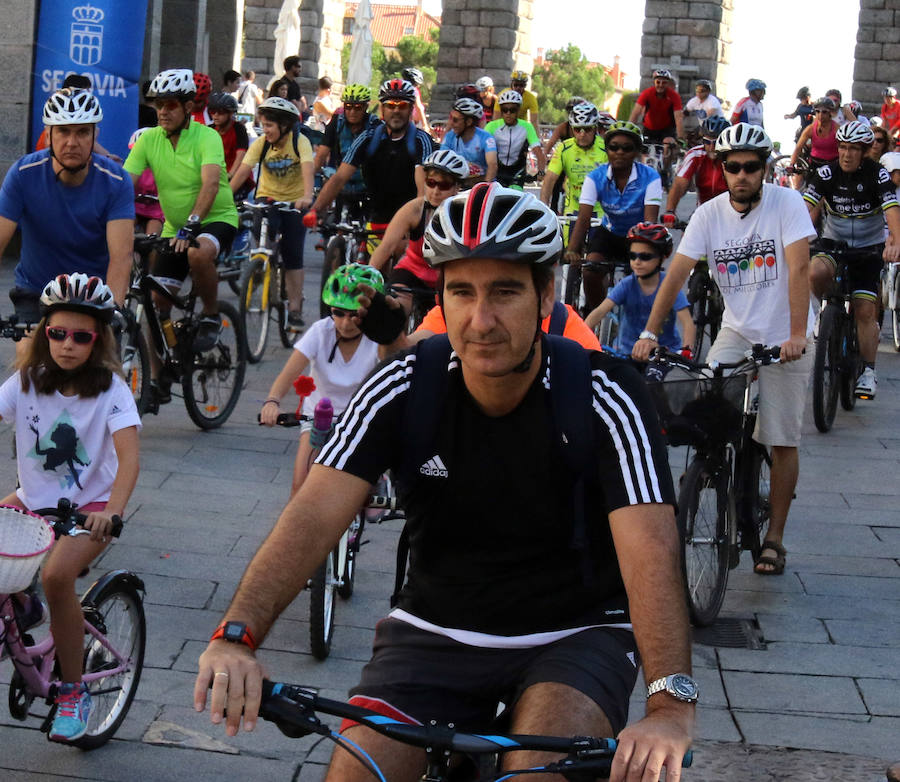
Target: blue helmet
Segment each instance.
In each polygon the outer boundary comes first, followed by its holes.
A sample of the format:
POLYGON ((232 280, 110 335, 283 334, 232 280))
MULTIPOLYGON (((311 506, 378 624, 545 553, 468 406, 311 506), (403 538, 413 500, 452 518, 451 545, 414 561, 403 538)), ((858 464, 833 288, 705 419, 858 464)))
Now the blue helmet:
POLYGON ((746 84, 746 89, 750 92, 757 90, 766 90, 766 84, 762 80, 754 78, 750 78, 746 84))

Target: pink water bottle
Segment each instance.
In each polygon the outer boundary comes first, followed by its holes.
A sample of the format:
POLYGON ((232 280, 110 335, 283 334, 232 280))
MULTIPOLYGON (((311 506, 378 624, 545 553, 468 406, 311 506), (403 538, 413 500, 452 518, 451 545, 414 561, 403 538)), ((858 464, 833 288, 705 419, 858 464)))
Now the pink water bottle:
POLYGON ((331 431, 334 412, 332 404, 329 398, 323 397, 316 405, 313 416, 313 427, 310 436, 310 444, 313 449, 319 449, 323 447, 331 431))

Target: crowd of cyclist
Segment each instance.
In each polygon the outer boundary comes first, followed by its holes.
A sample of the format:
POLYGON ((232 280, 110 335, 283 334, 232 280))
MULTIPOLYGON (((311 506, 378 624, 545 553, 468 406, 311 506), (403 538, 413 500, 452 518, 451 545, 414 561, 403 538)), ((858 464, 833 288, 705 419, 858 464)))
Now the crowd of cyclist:
MULTIPOLYGON (((572 336, 592 350, 600 347, 589 331, 616 305, 624 309, 620 348, 642 362, 657 345, 690 355, 693 327, 681 287, 691 267, 708 262, 726 300, 724 335, 713 348, 722 357, 756 340, 782 346, 784 369, 769 373, 760 394, 760 441, 773 447, 772 523, 754 570, 761 575, 784 573, 783 532, 797 474, 797 448, 814 318, 809 294, 822 298, 833 282, 844 247, 854 250, 850 285, 863 365, 854 389, 858 398, 874 399, 880 277, 885 262, 900 261, 899 162, 890 148, 900 128, 900 108, 894 88, 886 88, 880 117, 865 118, 860 105, 832 90, 814 104, 806 87, 798 93, 801 129, 792 161, 796 165, 809 142, 809 169, 800 194, 764 183, 775 147, 763 127, 764 82, 752 78, 729 120, 706 79, 696 82, 696 95, 683 107, 670 72, 659 68, 626 119, 617 119, 580 97, 570 99, 567 117, 544 144, 539 136, 537 97, 527 89, 529 74, 513 71, 509 88, 496 92, 489 76, 458 88, 440 145, 429 131, 419 90, 423 75, 414 67, 383 83, 375 97, 367 85, 347 84, 337 107, 329 105, 327 85, 314 103, 311 123, 303 123, 304 107, 287 86, 259 102, 248 126, 239 118, 238 90, 212 92, 210 77, 184 69, 165 70, 147 85, 157 124, 135 131, 121 167, 99 145, 100 101, 87 87, 72 83, 50 96, 44 109, 47 149, 14 163, 0 193, 0 252, 20 226, 24 244, 11 297, 23 322, 37 322, 40 294, 48 280, 80 270, 108 281, 109 299, 122 306, 131 266, 129 237, 136 217, 171 240, 171 252, 157 256, 152 273, 174 291, 190 276, 203 308, 193 350, 211 351, 219 336, 217 259, 228 251, 239 229, 237 203, 249 196, 291 203, 294 210, 275 215, 288 299, 287 323, 299 334, 303 329, 304 249, 307 231, 318 228, 336 202, 363 203, 362 217, 383 240, 373 247, 368 266, 342 267, 329 277, 323 296, 331 315, 313 324, 298 343, 260 410, 260 421, 271 425, 292 377, 308 367, 346 403, 381 355, 445 331, 442 265, 468 258, 514 258, 549 269, 557 259, 582 270, 584 307, 557 309, 541 298, 550 278, 535 272, 540 319, 530 350, 511 372, 529 373, 542 331, 572 336), (718 258, 752 249, 782 272, 752 286, 730 280, 730 266, 718 258), (673 161, 690 120, 698 126, 700 143, 687 150, 671 182, 663 182, 657 167, 641 161, 647 144, 660 144, 673 161), (415 336, 405 334, 410 297, 388 295, 392 287, 432 290, 440 303, 415 336), (699 206, 666 274, 679 202, 692 186, 699 206), (524 192, 530 163, 542 180, 539 199, 524 192), (47 192, 58 183, 72 190, 63 207, 47 192), (61 229, 51 237, 42 228, 49 210, 61 229), (626 278, 610 288, 614 265, 629 267, 626 278), (77 224, 69 246, 59 240, 69 224, 77 224), (723 239, 723 224, 732 224, 733 236, 723 239), (377 96, 380 118, 370 107, 377 96)), ((298 453, 293 491, 304 482, 309 439, 298 453)), ((672 490, 661 476, 652 502, 668 503, 672 490)), ((339 470, 345 456, 334 446, 326 455, 339 470)), ((154 378, 159 401, 168 401, 162 378, 154 378)), ((648 452, 658 450, 657 434, 645 434, 648 452)), ((461 282, 453 296, 475 295, 461 282)), ((656 456, 644 469, 656 479, 656 456)))

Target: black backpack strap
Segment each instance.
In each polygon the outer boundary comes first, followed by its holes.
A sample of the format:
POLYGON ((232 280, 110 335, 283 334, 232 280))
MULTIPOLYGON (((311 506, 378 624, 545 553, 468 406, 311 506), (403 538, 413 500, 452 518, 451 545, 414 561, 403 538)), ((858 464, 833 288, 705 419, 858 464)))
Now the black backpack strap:
POLYGON ((551 402, 557 444, 568 468, 576 475, 572 508, 573 516, 572 546, 580 555, 584 584, 591 585, 595 580, 589 542, 586 485, 596 467, 594 436, 590 352, 574 341, 558 336, 544 337, 550 357, 550 380, 551 402))
MULTIPOLYGON (((446 403, 447 385, 447 368, 451 352, 450 341, 445 333, 419 342, 416 348, 416 360, 404 409, 402 433, 403 441, 401 466, 397 482, 409 487, 418 479, 418 468, 430 457, 439 424, 446 403)), ((394 591, 391 598, 391 607, 395 606, 404 583, 409 547, 408 528, 405 524, 401 533, 397 549, 394 591)))
POLYGON ((555 301, 550 317, 550 321, 549 325, 548 334, 556 336, 563 336, 566 323, 568 319, 568 311, 564 303, 560 301, 555 301))

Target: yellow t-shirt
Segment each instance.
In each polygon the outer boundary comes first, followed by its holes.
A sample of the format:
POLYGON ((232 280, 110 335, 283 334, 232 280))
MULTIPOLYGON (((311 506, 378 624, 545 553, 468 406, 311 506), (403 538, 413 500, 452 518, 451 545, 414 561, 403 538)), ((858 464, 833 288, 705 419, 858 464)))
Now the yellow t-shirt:
MULTIPOLYGON (((538 115, 538 106, 537 97, 535 93, 525 89, 523 96, 523 100, 519 110, 518 118, 533 122, 538 115)), ((501 117, 498 99, 500 93, 498 93, 494 100, 494 109, 493 118, 497 119, 501 117)))
MULTIPOLYGON (((299 157, 294 152, 291 133, 287 133, 277 146, 270 146, 262 163, 258 179, 257 198, 269 198, 280 201, 292 202, 304 196, 304 182, 301 163, 313 162, 313 152, 309 141, 302 133, 297 136, 297 149, 299 157)), ((261 136, 252 143, 242 162, 254 170, 255 175, 265 141, 265 137, 261 136)))

